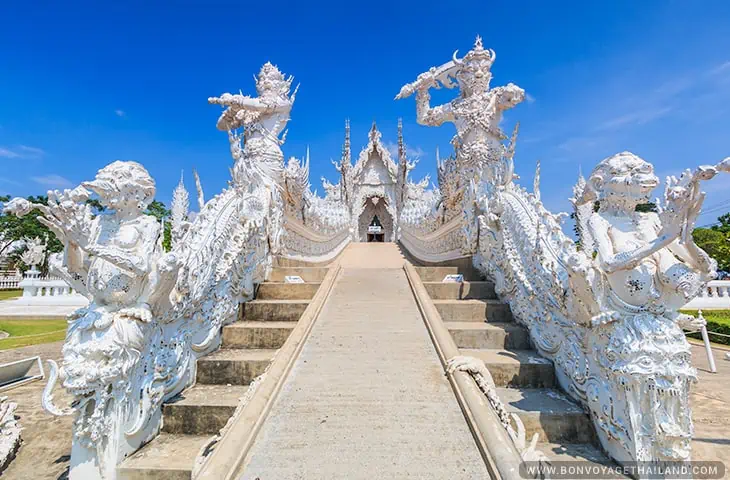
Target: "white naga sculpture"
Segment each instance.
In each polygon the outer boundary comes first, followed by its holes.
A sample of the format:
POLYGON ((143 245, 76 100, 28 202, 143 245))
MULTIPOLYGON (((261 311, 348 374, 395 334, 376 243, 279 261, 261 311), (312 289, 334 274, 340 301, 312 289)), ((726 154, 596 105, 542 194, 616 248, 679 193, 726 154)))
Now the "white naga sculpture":
MULTIPOLYGON (((600 162, 587 182, 582 180, 576 188, 576 219, 581 233, 579 246, 564 234, 561 225, 564 214, 554 215, 543 207, 539 193, 539 167, 533 194, 514 183, 513 158, 517 131, 507 146, 498 125, 500 112, 524 99, 524 91, 511 84, 503 88, 488 89, 494 53, 483 49, 480 39, 463 60, 456 59, 419 76, 416 82, 404 86, 397 99, 417 92, 418 122, 436 126, 447 120, 457 124, 454 166, 439 167, 439 175, 463 175, 456 179, 441 179, 443 202, 462 203, 462 235, 442 244, 443 253, 453 248, 453 241, 460 242, 465 253, 474 253, 474 264, 495 281, 497 294, 510 305, 516 319, 529 328, 532 342, 541 354, 553 360, 562 388, 589 409, 603 447, 618 461, 688 460, 692 430, 688 396, 695 372, 690 363, 690 349, 680 327, 697 327, 703 321, 676 312, 714 276, 715 263, 693 243, 691 233, 704 198, 698 183, 730 168, 730 158, 713 167, 703 167, 668 180, 664 201, 657 206, 657 213, 637 213, 636 206, 647 203, 658 182, 651 165, 627 151, 600 162), (446 106, 429 108, 427 89, 440 86, 455 87, 449 78, 456 78, 461 95, 446 106)), ((447 239, 447 224, 424 236, 414 230, 414 245, 420 238, 447 239)), ((461 367, 474 373, 476 367, 461 360, 461 367)), ((435 258, 439 250, 426 252, 435 258)))
POLYGON ((472 376, 492 407, 517 448, 523 461, 528 462, 534 462, 549 463, 549 459, 544 453, 537 449, 540 434, 535 432, 528 445, 524 424, 516 413, 510 413, 498 395, 497 388, 492 376, 483 360, 474 357, 462 356, 457 356, 450 359, 447 364, 447 370, 451 375, 456 371, 463 371, 468 373, 472 376))

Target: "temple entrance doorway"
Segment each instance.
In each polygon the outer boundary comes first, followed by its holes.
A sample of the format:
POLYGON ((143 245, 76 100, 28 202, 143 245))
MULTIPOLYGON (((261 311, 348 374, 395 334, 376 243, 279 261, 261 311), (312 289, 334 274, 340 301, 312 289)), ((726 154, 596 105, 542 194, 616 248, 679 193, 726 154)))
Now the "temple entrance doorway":
POLYGON ((387 209, 387 200, 380 196, 374 196, 366 199, 363 206, 363 210, 360 215, 358 225, 359 237, 359 241, 364 242, 393 242, 393 221, 392 216, 387 209))
POLYGON ((381 222, 376 214, 368 227, 367 238, 367 242, 384 242, 384 231, 381 222))

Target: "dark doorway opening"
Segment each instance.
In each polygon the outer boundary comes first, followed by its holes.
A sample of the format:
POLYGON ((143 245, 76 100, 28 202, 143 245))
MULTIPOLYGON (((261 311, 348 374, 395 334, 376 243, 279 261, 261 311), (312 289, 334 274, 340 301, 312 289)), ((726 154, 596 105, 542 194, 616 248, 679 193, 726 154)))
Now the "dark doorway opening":
POLYGON ((368 227, 367 238, 367 242, 384 242, 384 230, 380 221, 376 214, 368 227))

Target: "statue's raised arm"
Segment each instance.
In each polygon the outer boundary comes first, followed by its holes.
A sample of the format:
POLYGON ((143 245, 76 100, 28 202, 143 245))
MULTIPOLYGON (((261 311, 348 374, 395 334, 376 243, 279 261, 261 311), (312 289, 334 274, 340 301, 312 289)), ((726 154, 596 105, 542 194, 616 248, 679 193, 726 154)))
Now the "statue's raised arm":
POLYGON ((218 97, 210 97, 207 102, 227 107, 221 115, 217 123, 217 128, 224 131, 250 127, 258 123, 263 124, 269 119, 274 119, 282 124, 268 130, 277 136, 283 129, 289 117, 289 113, 296 97, 296 91, 290 96, 289 94, 293 77, 286 79, 277 67, 268 62, 262 68, 256 80, 256 87, 259 97, 252 97, 248 95, 225 93, 218 97))

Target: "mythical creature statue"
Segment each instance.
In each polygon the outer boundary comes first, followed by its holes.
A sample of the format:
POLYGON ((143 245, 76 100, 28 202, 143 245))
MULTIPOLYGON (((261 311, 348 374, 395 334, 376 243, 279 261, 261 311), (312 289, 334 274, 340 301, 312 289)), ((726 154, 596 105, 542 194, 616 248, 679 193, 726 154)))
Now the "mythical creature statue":
POLYGON ((26 239, 25 244, 26 250, 21 256, 21 260, 33 270, 35 270, 35 267, 43 262, 46 250, 46 248, 40 238, 26 239))
POLYGON ((255 98, 246 95, 225 93, 219 97, 209 97, 209 103, 227 107, 217 122, 218 130, 231 132, 232 139, 231 143, 232 153, 236 163, 233 169, 233 181, 248 181, 252 172, 257 172, 260 176, 259 180, 270 181, 280 184, 284 161, 281 145, 285 142, 286 136, 285 128, 290 118, 290 112, 295 100, 297 88, 293 94, 289 95, 293 77, 286 78, 275 65, 268 62, 262 66, 256 81, 256 89, 259 97, 255 98), (242 140, 233 133, 243 128, 242 140))
POLYGON ((727 170, 729 161, 669 179, 664 200, 657 213, 636 213, 636 205, 648 203, 649 195, 658 183, 650 164, 627 152, 602 161, 577 191, 577 219, 581 232, 581 250, 561 231, 562 216, 547 211, 539 200, 539 191, 530 194, 505 177, 500 184, 487 181, 476 187, 479 230, 476 265, 495 280, 498 295, 509 302, 516 319, 527 326, 539 352, 554 361, 558 379, 565 390, 589 409, 603 447, 619 462, 689 460, 692 430, 688 390, 696 374, 690 363, 690 349, 682 330, 683 326, 699 327, 702 321, 677 312, 714 276, 715 263, 692 242, 691 233, 705 195, 699 189, 699 181, 711 178, 720 170, 727 170))
POLYGON ((310 187, 309 180, 309 149, 303 164, 295 157, 290 158, 283 172, 284 192, 284 197, 287 212, 306 224, 306 219, 305 215, 307 207, 310 187))
MULTIPOLYGON (((36 207, 44 214, 38 219, 53 231, 64 244, 65 252, 62 264, 53 264, 50 268, 90 300, 90 305, 71 314, 64 347, 61 371, 64 387, 75 397, 74 408, 79 413, 74 428, 74 436, 81 441, 74 443, 74 449, 105 450, 110 447, 107 426, 122 418, 133 423, 138 414, 138 404, 129 397, 129 378, 150 353, 150 339, 156 335, 155 318, 163 315, 170 306, 169 297, 180 264, 176 255, 163 253, 160 241, 160 225, 154 217, 143 214, 155 195, 155 184, 146 170, 139 163, 117 161, 100 170, 95 179, 72 190, 48 192, 48 205, 34 204, 18 197, 5 206, 7 211, 23 216, 36 207), (111 213, 95 216, 86 202, 91 196, 92 191, 111 213)), ((53 406, 48 388, 43 405, 50 411, 58 414, 69 413, 53 406)), ((106 452, 99 456, 99 469, 108 473, 117 464, 105 464, 106 452)))
POLYGON ((446 122, 454 123, 457 133, 451 142, 457 154, 456 160, 460 170, 472 172, 482 162, 500 160, 493 155, 502 145, 498 142, 506 137, 499 127, 503 111, 512 108, 524 100, 525 96, 524 90, 511 83, 503 87, 490 88, 492 65, 496 58, 496 52, 484 49, 481 38, 477 37, 474 48, 461 59, 456 58, 458 51, 454 52, 453 59, 440 67, 434 67, 418 76, 415 82, 405 85, 395 99, 405 98, 416 92, 417 120, 419 124, 430 126, 439 126, 446 122), (430 88, 459 88, 459 97, 446 104, 434 107, 430 106, 430 88), (452 83, 451 78, 455 78, 457 83, 452 83))
POLYGON ((232 171, 233 183, 239 190, 245 186, 247 190, 245 194, 257 198, 259 202, 249 202, 249 206, 257 208, 261 218, 271 212, 267 224, 267 234, 272 253, 281 253, 281 235, 283 231, 283 201, 281 193, 284 185, 284 157, 280 147, 286 140, 285 128, 296 96, 296 88, 293 94, 289 95, 293 77, 286 78, 277 67, 268 62, 262 66, 256 81, 257 98, 243 95, 226 93, 218 97, 209 97, 209 103, 227 107, 216 124, 219 130, 228 131, 232 157, 235 161, 232 171), (262 187, 268 191, 267 196, 259 192, 262 187))
POLYGON ((691 234, 705 197, 698 182, 713 178, 720 170, 727 170, 730 162, 700 167, 695 172, 685 171, 680 178, 670 177, 667 181, 663 204, 658 205, 658 213, 637 211, 637 206, 648 203, 651 193, 659 182, 652 165, 630 152, 622 152, 599 162, 586 182, 581 180, 576 191, 576 220, 580 225, 582 249, 592 261, 576 253, 566 259, 574 304, 584 307, 576 310, 575 321, 583 321, 593 334, 586 336, 586 352, 593 352, 594 369, 616 382, 592 388, 594 394, 588 396, 589 404, 606 412, 610 405, 616 413, 598 419, 599 427, 608 432, 612 450, 625 449, 625 455, 616 455, 622 460, 689 460, 692 429, 689 402, 689 386, 697 377, 691 365, 691 351, 681 328, 700 328, 705 320, 677 312, 715 277, 716 263, 694 243, 691 234))
MULTIPOLYGON (((473 174, 457 182, 448 178, 446 168, 439 168, 441 188, 462 191, 462 253, 473 253, 474 265, 493 280, 499 297, 508 302, 515 318, 529 329, 533 344, 542 355, 553 360, 559 382, 564 390, 589 410, 604 449, 617 461, 672 461, 689 459, 692 430, 689 402, 689 386, 695 376, 682 326, 699 327, 704 320, 677 313, 714 275, 715 263, 693 242, 691 233, 704 199, 699 183, 730 169, 730 159, 668 179, 663 201, 654 213, 636 212, 637 205, 647 203, 658 182, 651 165, 627 151, 600 162, 587 182, 583 179, 575 189, 576 220, 580 233, 580 247, 562 231, 563 214, 551 214, 540 201, 538 165, 533 194, 515 184, 513 159, 517 127, 508 145, 497 123, 500 112, 524 99, 524 92, 516 86, 487 90, 494 53, 482 50, 480 41, 466 57, 425 73, 402 89, 398 99, 418 91, 417 114, 420 122, 434 126, 450 120, 456 124, 455 163, 449 170, 468 171, 473 168, 473 174), (456 76, 461 93, 458 99, 442 107, 428 108, 427 89, 441 85, 451 89, 450 76, 456 76)), ((440 238, 437 230, 428 238, 440 238)), ((441 250, 453 251, 452 244, 441 250)))
POLYGON ((60 409, 53 404, 52 391, 60 372, 52 368, 42 402, 47 411, 57 415, 76 414, 70 479, 115 478, 117 464, 159 432, 162 403, 193 382, 196 359, 219 346, 221 327, 234 320, 240 303, 253 297, 255 283, 262 282, 271 263, 272 252, 279 247, 283 225, 281 132, 295 96, 287 97, 290 83, 272 64, 265 64, 257 80, 259 99, 227 94, 210 102, 228 105, 217 126, 228 131, 234 163, 231 186, 205 203, 196 173, 199 213, 188 212, 190 198, 181 180, 173 195, 173 251, 163 252, 161 224, 153 217, 143 214, 155 195, 155 183, 145 169, 135 162, 115 162, 100 170, 96 178, 72 190, 49 192, 49 206, 35 204, 16 198, 5 209, 23 216, 36 207, 42 212, 41 221, 55 232, 66 248, 63 257, 50 265, 53 271, 90 299, 90 306, 71 314, 60 373, 63 384, 75 398, 71 408, 60 409), (95 216, 87 203, 93 192, 107 211, 95 216))

